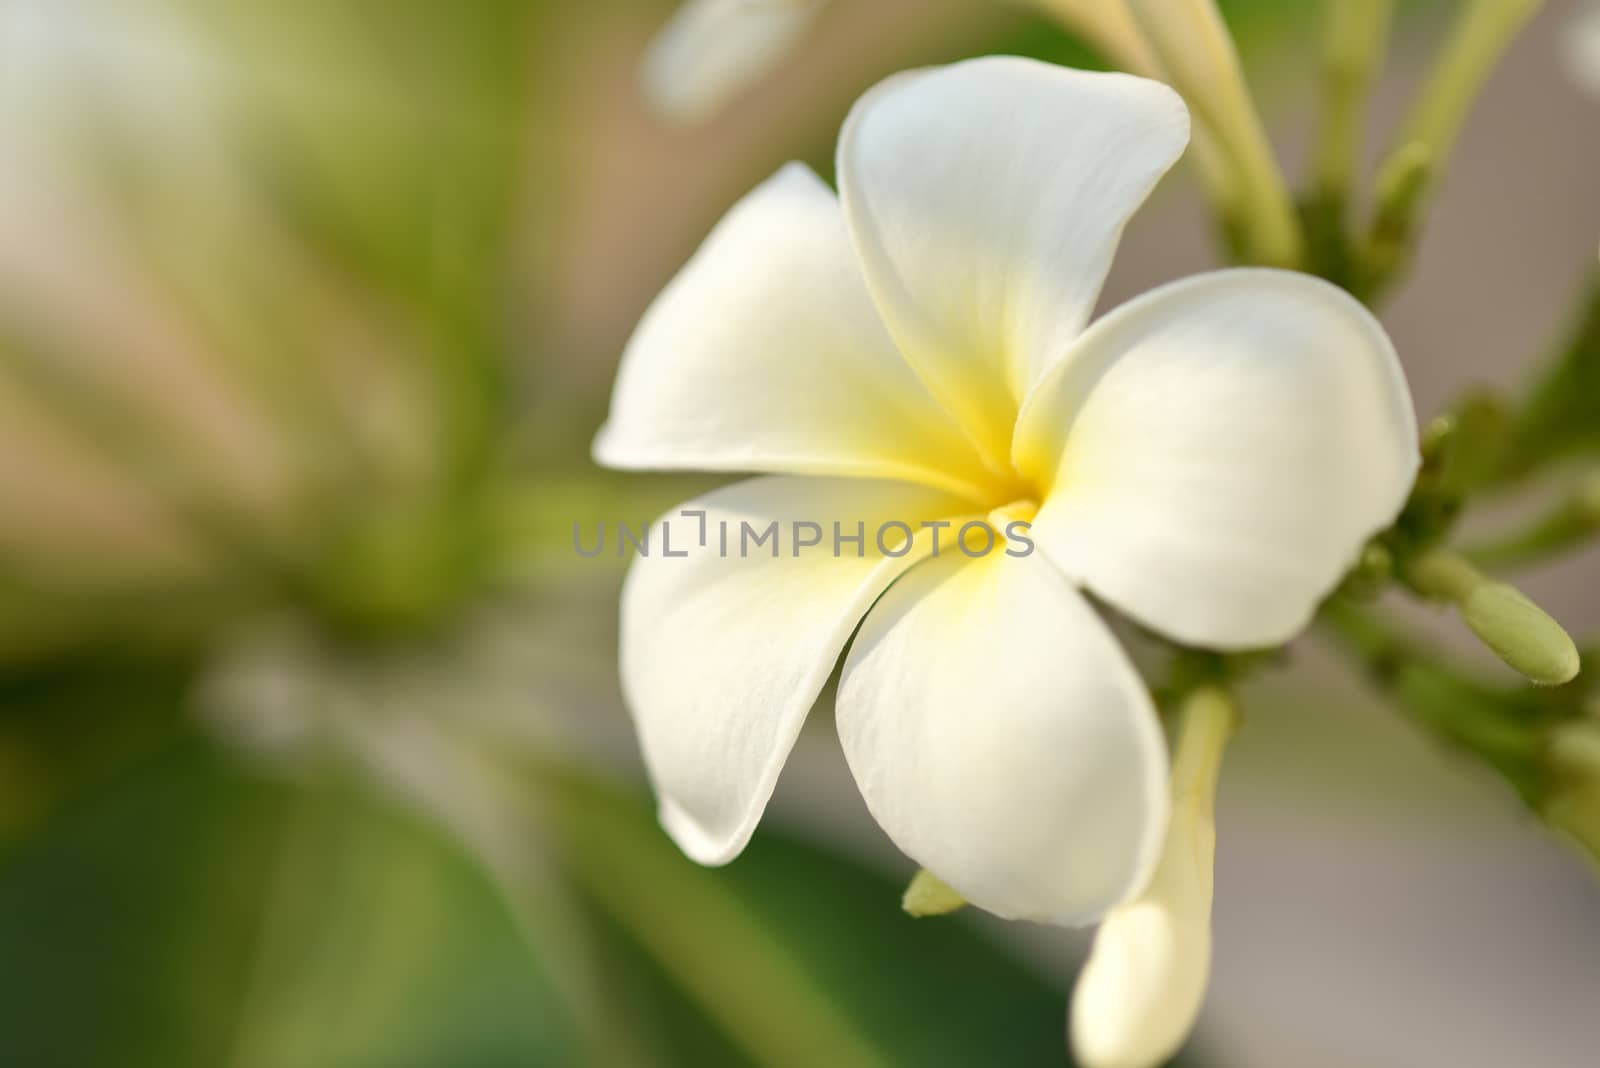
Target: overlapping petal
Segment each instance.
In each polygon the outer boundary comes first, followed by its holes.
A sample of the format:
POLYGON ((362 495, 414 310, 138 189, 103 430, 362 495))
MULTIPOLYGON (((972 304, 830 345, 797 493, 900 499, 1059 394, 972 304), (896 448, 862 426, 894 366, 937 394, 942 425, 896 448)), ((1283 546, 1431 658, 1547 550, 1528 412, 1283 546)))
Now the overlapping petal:
POLYGON ((608 421, 594 445, 597 460, 612 467, 829 474, 902 479, 973 493, 990 477, 957 426, 913 375, 879 320, 862 280, 835 195, 802 164, 790 164, 736 205, 648 311, 623 354, 608 421))
POLYGON ((1166 749, 1151 700, 1128 660, 1083 597, 1041 556, 1013 557, 997 552, 973 561, 949 552, 918 565, 894 584, 862 625, 843 670, 837 707, 838 728, 851 769, 875 818, 903 851, 978 906, 1001 916, 1070 924, 1087 923, 1140 889, 1157 857, 1168 809, 1166 749))
POLYGON ((1123 226, 1188 143, 1189 117, 1179 96, 1160 83, 1118 74, 1081 72, 1018 58, 992 57, 891 78, 861 98, 844 126, 839 145, 839 181, 847 219, 870 289, 892 334, 931 390, 964 424, 985 455, 1004 463, 1018 404, 1037 377, 1067 348, 1092 313, 1123 226))
MULTIPOLYGON (((704 519, 674 512, 653 528, 648 555, 634 560, 622 600, 621 668, 623 684, 667 829, 689 857, 706 864, 722 864, 741 852, 761 815, 803 721, 867 607, 925 548, 920 540, 899 557, 880 551, 877 534, 891 520, 916 528, 921 522, 959 514, 971 506, 958 498, 916 485, 868 480, 776 476, 746 481, 720 489, 682 507, 706 512, 704 519), (794 553, 794 522, 814 522, 822 545, 794 553), (844 542, 835 556, 834 522, 845 537, 865 528, 862 548, 844 542), (754 542, 775 521, 779 542, 754 542)), ((890 528, 883 549, 895 554, 899 528, 890 528)))
POLYGON ((1019 420, 1015 458, 1019 470, 1049 489, 1032 531, 1042 551, 1068 574, 1134 618, 1177 641, 1231 650, 1277 644, 1293 636, 1353 562, 1367 538, 1392 522, 1405 501, 1419 462, 1412 402, 1394 350, 1378 322, 1350 296, 1326 282, 1291 272, 1245 269, 1202 275, 1160 288, 1110 313, 1094 325, 1029 399, 1019 420))

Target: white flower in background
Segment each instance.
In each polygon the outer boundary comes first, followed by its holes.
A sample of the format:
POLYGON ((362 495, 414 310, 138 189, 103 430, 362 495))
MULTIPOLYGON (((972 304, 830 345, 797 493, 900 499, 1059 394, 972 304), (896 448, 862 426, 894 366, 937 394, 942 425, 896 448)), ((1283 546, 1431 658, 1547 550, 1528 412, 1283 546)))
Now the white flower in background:
POLYGON ((1565 41, 1565 49, 1569 68, 1580 87, 1600 97, 1600 2, 1591 0, 1574 19, 1565 41))
POLYGON ((0 6, 0 136, 14 147, 18 138, 34 141, 75 133, 86 116, 96 116, 133 136, 162 142, 163 149, 186 148, 216 132, 222 83, 220 72, 207 56, 204 39, 178 8, 162 0, 8 0, 0 6))
POLYGON ((1164 286, 1086 326, 1124 224, 1185 147, 1189 122, 1181 101, 1165 86, 1125 75, 1080 73, 1020 59, 992 58, 893 77, 859 101, 840 136, 840 198, 802 167, 791 164, 736 206, 648 312, 629 345, 595 456, 614 468, 772 472, 692 501, 713 522, 919 523, 971 516, 1002 526, 1030 516, 1038 554, 937 555, 924 529, 907 555, 844 551, 722 556, 713 537, 682 559, 655 554, 635 560, 622 599, 621 673, 667 830, 693 859, 713 865, 736 857, 752 834, 803 721, 859 623, 839 688, 836 719, 848 760, 870 809, 900 848, 974 904, 1000 915, 1074 924, 1092 921, 1145 887, 1168 825, 1167 753, 1148 691, 1080 589, 1180 642, 1226 650, 1277 644, 1299 631, 1369 537, 1397 515, 1418 463, 1409 393, 1382 327, 1343 291, 1304 275, 1266 270, 1226 270, 1164 286))
POLYGON ((683 123, 705 120, 763 77, 804 38, 825 0, 689 0, 672 18, 651 44, 644 63, 642 78, 647 99, 666 117, 683 123))
MULTIPOLYGON (((1243 81, 1236 54, 1212 0, 1134 6, 1124 0, 972 0, 993 13, 1031 9, 1051 19, 1101 54, 1115 69, 1181 86, 1205 122, 1194 131, 1189 155, 1212 199, 1225 214, 1238 215, 1240 199, 1253 199, 1257 208, 1251 241, 1258 263, 1293 263, 1297 256, 1292 204, 1243 81), (1183 61, 1169 72, 1155 46, 1158 42, 1183 61)), ((827 0, 687 0, 647 49, 641 79, 645 101, 661 116, 686 125, 710 120, 779 65, 800 43, 827 0)))
MULTIPOLYGON (((705 121, 725 108, 781 64, 801 43, 829 0, 686 0, 648 47, 641 74, 646 100, 664 117, 684 124, 705 121)), ((1156 62, 1124 0, 1009 0, 1009 4, 975 0, 998 10, 1032 8, 1059 20, 1125 70, 1147 76, 1158 74, 1156 62)))

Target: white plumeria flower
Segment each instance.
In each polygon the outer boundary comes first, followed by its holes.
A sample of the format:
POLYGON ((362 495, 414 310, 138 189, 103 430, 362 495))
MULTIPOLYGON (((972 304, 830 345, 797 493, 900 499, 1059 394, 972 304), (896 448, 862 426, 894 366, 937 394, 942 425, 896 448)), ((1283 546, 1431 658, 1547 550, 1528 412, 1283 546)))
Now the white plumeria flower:
POLYGON ((823 0, 689 0, 671 19, 650 45, 641 74, 646 97, 661 114, 676 121, 695 122, 709 118, 762 78, 801 42, 823 6, 823 0))
POLYGON ((1032 555, 933 553, 925 529, 900 557, 867 542, 863 550, 735 554, 674 529, 675 553, 636 558, 622 596, 621 674, 666 828, 689 856, 708 865, 730 861, 750 839, 804 719, 848 643, 837 700, 838 734, 870 811, 900 848, 974 904, 999 915, 1069 924, 1091 922, 1144 888, 1168 827, 1167 750, 1149 693, 1083 590, 1179 642, 1224 650, 1277 645, 1300 631, 1370 537, 1396 517, 1419 464, 1409 392, 1384 330, 1352 297, 1310 276, 1262 269, 1215 272, 1164 286, 1088 324, 1124 224, 1185 148, 1189 116, 1175 92, 1151 80, 989 57, 891 78, 858 101, 840 136, 838 198, 804 167, 790 164, 734 208, 644 317, 625 354, 596 459, 617 468, 769 472, 690 502, 707 520, 880 526, 985 516, 997 529, 1032 517, 1032 555))
POLYGON ((1569 69, 1581 88, 1600 97, 1600 2, 1591 0, 1574 19, 1565 42, 1565 48, 1569 69))

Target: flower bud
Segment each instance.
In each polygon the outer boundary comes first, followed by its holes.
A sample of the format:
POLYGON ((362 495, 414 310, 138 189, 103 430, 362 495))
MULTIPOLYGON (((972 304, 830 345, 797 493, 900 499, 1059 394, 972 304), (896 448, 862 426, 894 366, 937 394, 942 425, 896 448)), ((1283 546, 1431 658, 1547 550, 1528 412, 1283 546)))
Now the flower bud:
POLYGON ((1568 683, 1579 674, 1580 658, 1573 640, 1557 622, 1513 586, 1501 582, 1489 582, 1475 588, 1460 604, 1463 620, 1499 658, 1536 684, 1554 686, 1568 683))
POLYGON ((1074 993, 1069 1024, 1075 1057, 1087 1068, 1152 1068, 1169 1060, 1191 1032, 1205 995, 1210 967, 1216 784, 1223 750, 1237 717, 1232 701, 1219 691, 1202 689, 1187 700, 1172 781, 1173 809, 1163 853, 1153 878, 1141 896, 1113 911, 1102 924, 1074 993))
POLYGON ((1556 621, 1513 586, 1488 578, 1461 555, 1439 549, 1413 560, 1405 571, 1412 586, 1424 595, 1454 603, 1471 630, 1504 662, 1538 685, 1561 685, 1571 681, 1580 671, 1580 658, 1572 639, 1556 621))

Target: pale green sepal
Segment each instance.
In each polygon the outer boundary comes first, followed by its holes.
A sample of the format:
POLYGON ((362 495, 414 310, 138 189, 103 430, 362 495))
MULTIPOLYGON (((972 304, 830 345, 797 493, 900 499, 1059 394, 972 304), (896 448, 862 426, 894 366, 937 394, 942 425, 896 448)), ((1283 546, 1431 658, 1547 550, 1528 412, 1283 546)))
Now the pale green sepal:
POLYGON ((919 869, 908 886, 902 898, 902 907, 906 913, 918 918, 942 915, 957 911, 968 904, 960 895, 932 873, 924 869, 919 869))

